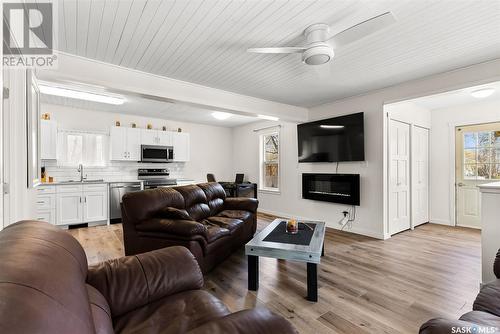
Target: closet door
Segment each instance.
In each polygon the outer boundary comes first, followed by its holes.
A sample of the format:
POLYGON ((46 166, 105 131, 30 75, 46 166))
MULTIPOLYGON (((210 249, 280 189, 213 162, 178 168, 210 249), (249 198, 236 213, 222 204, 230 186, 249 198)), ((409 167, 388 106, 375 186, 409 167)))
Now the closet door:
POLYGON ((416 126, 413 128, 412 145, 412 217, 412 223, 413 227, 420 225, 429 221, 429 129, 416 126))
POLYGON ((410 125, 405 123, 390 119, 389 122, 389 161, 390 166, 389 173, 389 232, 391 235, 405 230, 410 229, 410 179, 409 175, 410 169, 410 125))

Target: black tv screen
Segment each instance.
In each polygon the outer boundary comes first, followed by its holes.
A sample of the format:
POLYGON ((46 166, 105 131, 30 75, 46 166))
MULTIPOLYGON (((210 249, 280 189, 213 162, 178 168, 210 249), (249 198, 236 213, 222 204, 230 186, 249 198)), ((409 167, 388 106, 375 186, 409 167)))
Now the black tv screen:
POLYGON ((298 141, 298 158, 299 162, 330 162, 353 161, 364 161, 364 113, 356 113, 349 115, 301 124, 297 125, 298 141))

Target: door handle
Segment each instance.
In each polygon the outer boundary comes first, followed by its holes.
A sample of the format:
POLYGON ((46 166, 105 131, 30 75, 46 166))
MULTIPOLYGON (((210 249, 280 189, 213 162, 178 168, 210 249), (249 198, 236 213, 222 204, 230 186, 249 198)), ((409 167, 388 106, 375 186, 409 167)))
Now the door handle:
POLYGON ((459 187, 461 187, 465 186, 465 183, 460 182, 456 185, 459 187))

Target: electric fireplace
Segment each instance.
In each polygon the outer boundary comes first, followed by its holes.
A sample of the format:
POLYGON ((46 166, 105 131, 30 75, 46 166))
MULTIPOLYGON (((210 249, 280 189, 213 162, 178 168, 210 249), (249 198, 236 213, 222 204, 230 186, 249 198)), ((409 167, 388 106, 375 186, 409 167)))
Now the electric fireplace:
POLYGON ((330 174, 302 173, 302 198, 307 199, 353 205, 360 206, 360 174, 330 174))

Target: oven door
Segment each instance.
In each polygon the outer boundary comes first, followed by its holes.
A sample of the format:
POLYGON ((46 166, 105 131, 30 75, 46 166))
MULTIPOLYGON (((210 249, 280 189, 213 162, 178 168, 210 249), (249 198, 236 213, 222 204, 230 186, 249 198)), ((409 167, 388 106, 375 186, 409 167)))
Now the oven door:
POLYGON ((169 162, 169 148, 172 148, 170 147, 165 146, 147 145, 141 145, 141 161, 144 162, 157 162, 162 163, 169 162))

